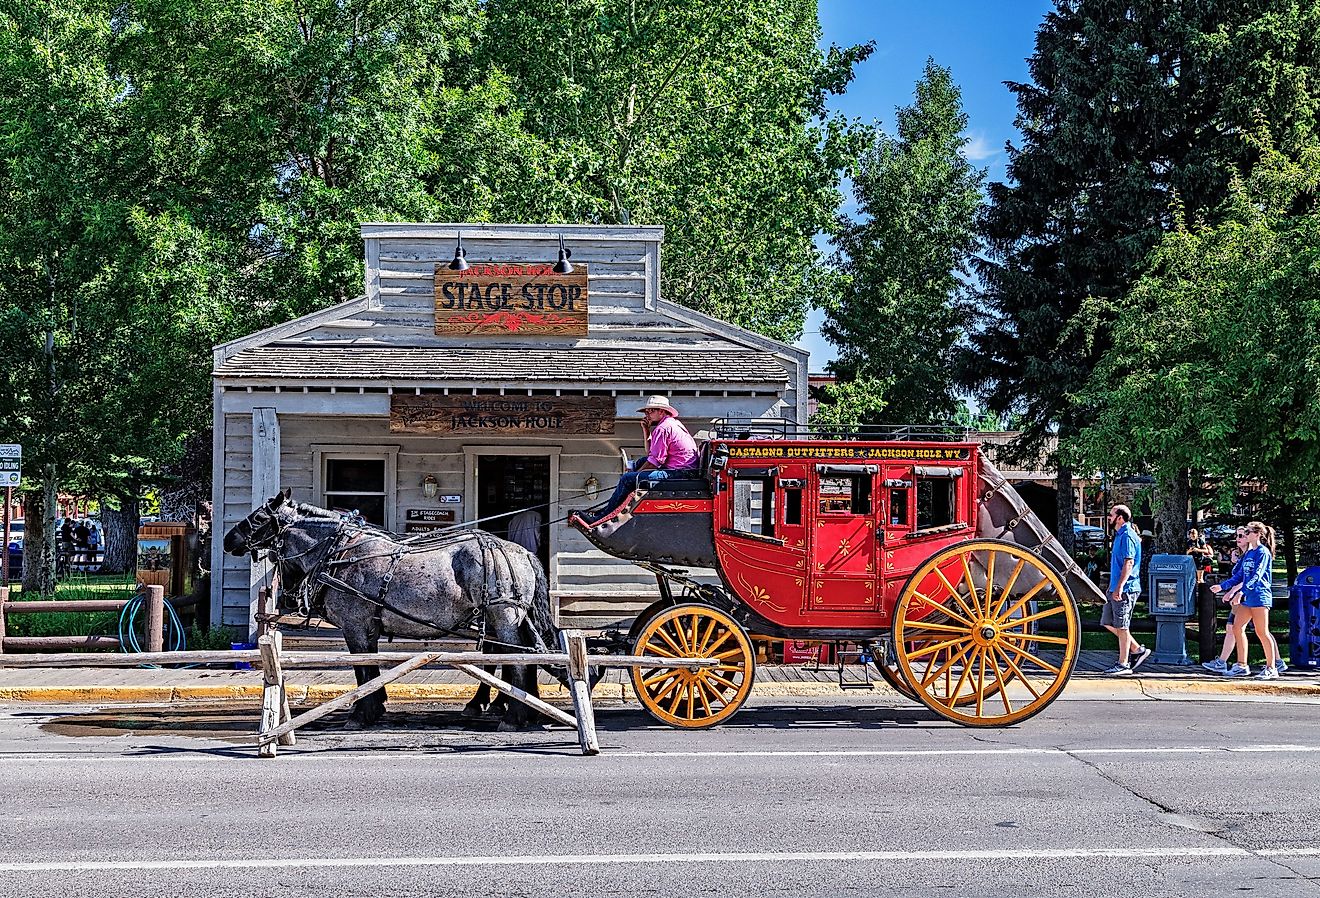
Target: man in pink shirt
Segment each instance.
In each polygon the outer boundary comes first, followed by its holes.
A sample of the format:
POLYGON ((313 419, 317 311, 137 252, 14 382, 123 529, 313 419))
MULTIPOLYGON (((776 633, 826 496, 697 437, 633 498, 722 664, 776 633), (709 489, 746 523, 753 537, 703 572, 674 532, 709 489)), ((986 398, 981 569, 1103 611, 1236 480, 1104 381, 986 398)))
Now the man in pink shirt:
POLYGON ((622 475, 602 517, 620 505, 640 481, 649 483, 673 477, 697 476, 699 455, 695 441, 678 418, 678 413, 665 396, 650 396, 646 403, 637 410, 643 414, 642 425, 648 452, 647 456, 633 463, 630 470, 622 475))

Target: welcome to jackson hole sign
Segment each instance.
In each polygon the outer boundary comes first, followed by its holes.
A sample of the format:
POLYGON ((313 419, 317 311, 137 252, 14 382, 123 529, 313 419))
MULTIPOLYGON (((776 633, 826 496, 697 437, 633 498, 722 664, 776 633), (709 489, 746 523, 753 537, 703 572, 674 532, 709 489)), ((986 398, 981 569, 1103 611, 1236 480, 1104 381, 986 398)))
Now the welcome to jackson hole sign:
POLYGON ((588 331, 588 273, 586 264, 576 264, 572 273, 557 275, 549 264, 499 263, 471 263, 466 271, 454 271, 443 265, 436 265, 434 280, 436 308, 435 331, 436 335, 544 335, 585 336, 588 331))

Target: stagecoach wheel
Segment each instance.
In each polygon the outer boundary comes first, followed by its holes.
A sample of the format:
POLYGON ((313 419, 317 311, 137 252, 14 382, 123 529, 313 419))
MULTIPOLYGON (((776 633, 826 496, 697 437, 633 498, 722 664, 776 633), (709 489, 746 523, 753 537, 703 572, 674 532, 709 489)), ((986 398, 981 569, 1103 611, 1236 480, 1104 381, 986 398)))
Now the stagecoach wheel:
POLYGON ((1005 541, 984 539, 954 545, 935 554, 912 573, 895 606, 893 626, 894 657, 902 678, 916 690, 917 699, 944 718, 969 726, 1007 726, 1025 720, 1047 707, 1064 688, 1076 662, 1081 639, 1077 607, 1057 573, 1032 551, 1005 541))
POLYGON ((683 604, 664 610, 646 623, 634 643, 634 654, 672 658, 683 657, 715 659, 718 665, 694 669, 665 667, 633 668, 631 676, 635 691, 644 708, 656 719, 671 726, 696 729, 715 726, 727 720, 741 707, 751 690, 754 673, 754 652, 749 638, 741 626, 722 610, 699 604, 683 604))
MULTIPOLYGON (((916 691, 905 679, 897 660, 895 651, 891 650, 884 663, 876 665, 883 680, 903 696, 914 701, 920 701, 916 691)), ((983 690, 975 693, 971 692, 957 697, 956 704, 961 706, 976 702, 979 696, 983 699, 993 695, 1002 687, 1003 683, 1011 679, 1013 675, 1010 671, 1003 681, 997 680, 984 684, 983 690)))
POLYGON ((877 661, 876 666, 883 680, 892 688, 908 699, 918 700, 916 692, 905 680, 896 660, 894 651, 891 647, 883 661, 877 661))

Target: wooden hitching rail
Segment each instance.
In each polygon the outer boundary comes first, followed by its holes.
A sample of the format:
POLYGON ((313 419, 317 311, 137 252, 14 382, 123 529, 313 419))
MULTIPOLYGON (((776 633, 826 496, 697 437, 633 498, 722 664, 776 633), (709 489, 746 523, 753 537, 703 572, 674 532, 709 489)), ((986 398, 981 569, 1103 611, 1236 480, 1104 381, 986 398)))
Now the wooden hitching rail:
POLYGON ((576 630, 561 631, 561 652, 502 654, 461 651, 355 653, 339 652, 283 652, 281 635, 278 630, 259 637, 257 650, 158 652, 130 654, 53 653, 49 654, 0 655, 0 667, 103 667, 160 664, 228 664, 244 661, 260 664, 263 674, 263 704, 257 742, 260 757, 275 757, 278 745, 293 745, 297 728, 346 706, 421 667, 434 664, 453 667, 548 716, 576 729, 583 755, 599 754, 588 672, 594 667, 704 667, 718 665, 718 659, 676 658, 611 655, 588 656, 584 634, 576 630), (395 666, 362 685, 294 717, 288 704, 285 671, 293 668, 375 666, 391 664, 395 666), (485 671, 482 666, 520 665, 565 666, 575 713, 569 714, 485 671))

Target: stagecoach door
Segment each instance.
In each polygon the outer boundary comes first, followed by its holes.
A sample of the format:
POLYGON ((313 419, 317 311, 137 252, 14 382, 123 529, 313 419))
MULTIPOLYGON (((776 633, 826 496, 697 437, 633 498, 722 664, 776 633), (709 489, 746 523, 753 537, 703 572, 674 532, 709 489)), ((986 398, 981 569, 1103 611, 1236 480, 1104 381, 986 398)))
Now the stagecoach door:
POLYGON ((879 547, 875 498, 875 488, 878 466, 855 464, 817 464, 815 468, 815 524, 812 536, 812 566, 810 611, 874 611, 878 608, 877 584, 877 558, 879 547))
POLYGON ((887 598, 886 607, 891 607, 911 572, 930 554, 930 547, 924 543, 913 539, 915 529, 916 501, 913 465, 883 465, 879 480, 881 517, 884 535, 881 560, 882 594, 887 598))
POLYGON ((502 538, 510 539, 534 550, 547 570, 549 565, 549 537, 548 519, 550 492, 550 458, 545 456, 482 455, 477 458, 476 492, 477 496, 476 514, 481 528, 502 538), (513 514, 530 509, 539 516, 513 514))

